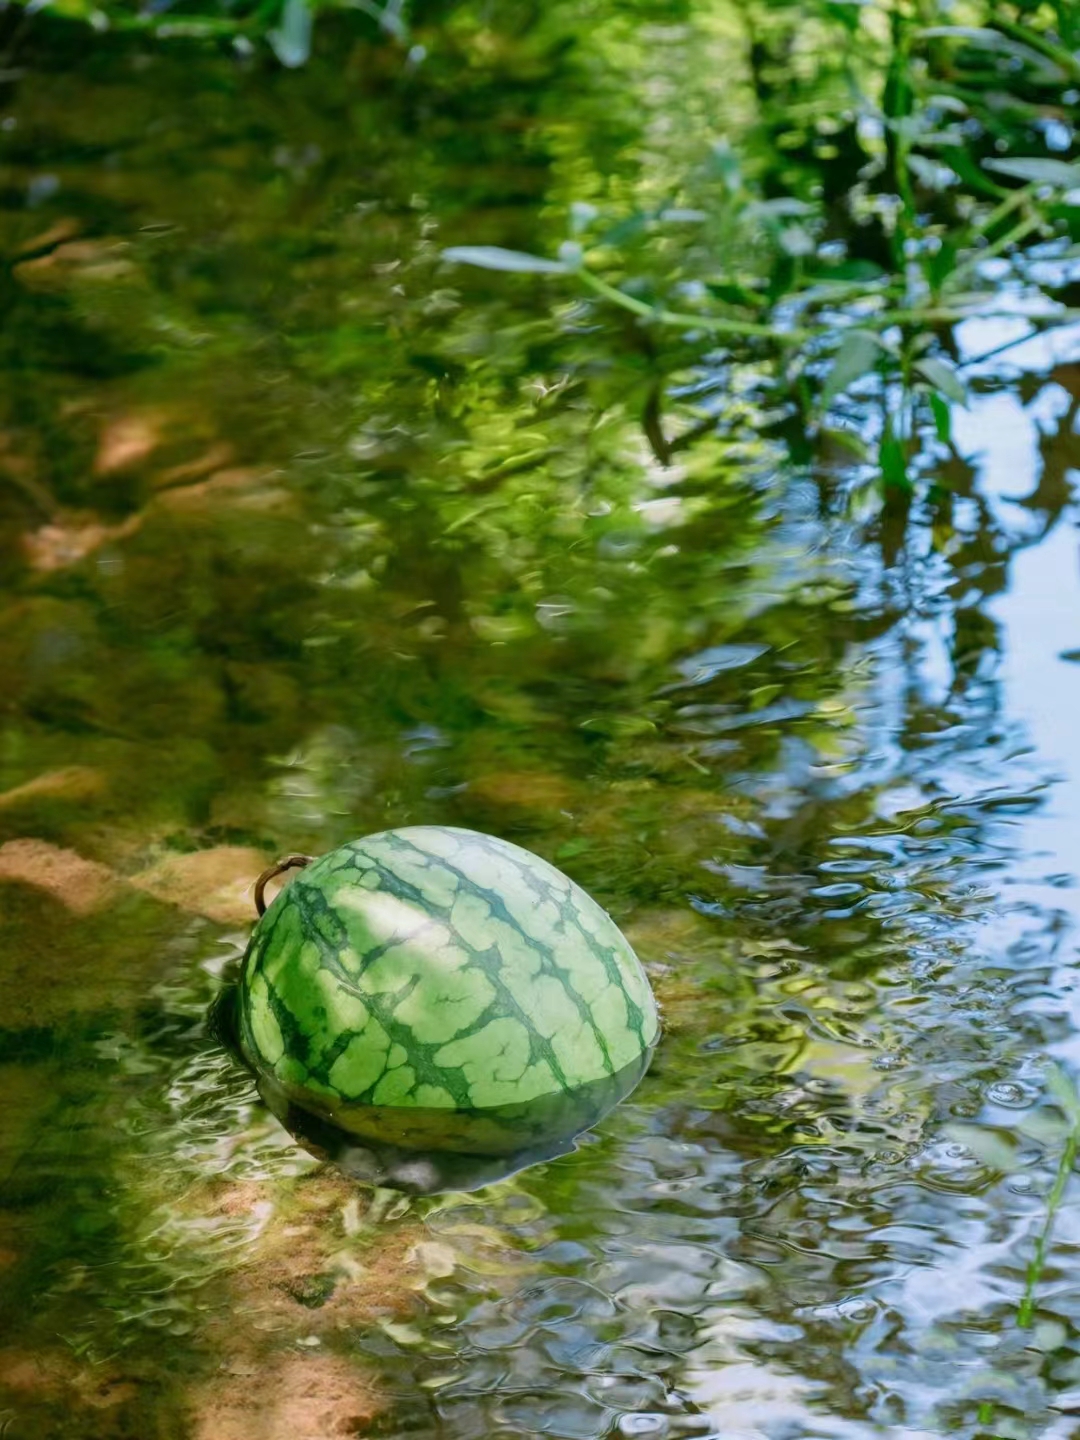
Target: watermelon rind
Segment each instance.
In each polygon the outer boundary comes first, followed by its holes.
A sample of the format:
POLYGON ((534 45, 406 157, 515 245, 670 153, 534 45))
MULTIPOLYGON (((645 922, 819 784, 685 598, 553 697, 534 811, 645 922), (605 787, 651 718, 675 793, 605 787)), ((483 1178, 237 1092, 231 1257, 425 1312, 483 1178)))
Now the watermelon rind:
POLYGON ((558 869, 510 842, 451 827, 417 826, 382 832, 339 847, 300 872, 268 908, 252 935, 240 983, 239 1036, 245 1058, 284 1099, 352 1134, 409 1148, 503 1155, 589 1126, 634 1088, 646 1068, 660 1027, 648 979, 627 941, 603 909, 558 869))

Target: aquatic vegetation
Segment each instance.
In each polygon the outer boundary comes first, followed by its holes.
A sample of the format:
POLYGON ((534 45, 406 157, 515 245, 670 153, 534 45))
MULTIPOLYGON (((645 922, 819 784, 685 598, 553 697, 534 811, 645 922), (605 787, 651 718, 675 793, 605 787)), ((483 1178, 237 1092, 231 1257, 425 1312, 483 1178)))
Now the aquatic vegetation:
MULTIPOLYGON (((582 289, 600 318, 614 306, 644 326, 685 336, 678 363, 708 375, 727 365, 754 363, 769 370, 767 403, 784 406, 786 428, 806 443, 831 443, 875 464, 882 488, 906 493, 951 444, 951 408, 968 404, 968 376, 987 354, 964 352, 956 331, 966 320, 1027 322, 989 349, 996 356, 1047 329, 1080 319, 1067 276, 1080 239, 1080 170, 1074 134, 1057 116, 1060 90, 1078 75, 1076 53, 1029 17, 1011 21, 1000 6, 967 7, 961 25, 946 6, 741 6, 743 35, 734 75, 730 50, 725 83, 745 95, 748 114, 737 148, 724 133, 703 144, 697 163, 667 180, 648 209, 629 208, 611 195, 571 202, 567 235, 554 258, 492 245, 459 245, 444 250, 446 260, 498 271, 564 278, 582 289), (835 57, 808 79, 799 60, 804 52, 835 57)), ((659 394, 646 430, 659 459, 666 464, 697 428, 665 436, 659 394)))

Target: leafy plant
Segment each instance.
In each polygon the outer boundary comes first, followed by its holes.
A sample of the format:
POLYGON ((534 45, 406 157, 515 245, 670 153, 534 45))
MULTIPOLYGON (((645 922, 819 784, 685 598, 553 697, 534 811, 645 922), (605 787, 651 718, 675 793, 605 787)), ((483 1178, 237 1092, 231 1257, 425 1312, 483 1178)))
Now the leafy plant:
POLYGON ((1056 1217, 1063 1201, 1068 1181, 1074 1169, 1080 1143, 1080 1100, 1075 1085, 1059 1067, 1052 1064, 1048 1071, 1047 1088, 1068 1121, 1053 1185, 1047 1197, 1044 1222, 1027 1270, 1025 1289, 1017 1313, 1017 1323, 1022 1327, 1030 1327, 1034 1320, 1037 1302, 1037 1290, 1043 1274, 1056 1217))
MULTIPOLYGON (((754 48, 794 64, 792 24, 808 7, 790 13, 787 31, 777 17, 748 9, 751 79, 760 100, 760 122, 738 155, 720 139, 653 209, 626 212, 582 203, 570 207, 569 232, 554 258, 487 245, 452 245, 443 258, 488 269, 560 277, 579 286, 592 307, 617 308, 653 330, 679 333, 681 363, 714 363, 717 351, 771 363, 773 398, 795 409, 802 425, 839 436, 858 455, 874 454, 882 488, 908 493, 916 482, 912 467, 933 454, 921 437, 949 446, 952 408, 967 403, 968 373, 984 356, 962 358, 956 328, 968 319, 1027 319, 1030 328, 995 347, 995 354, 1040 329, 1079 317, 1046 280, 1045 263, 1073 256, 1080 225, 1080 162, 1045 152, 1050 104, 1078 63, 1056 33, 1004 17, 1001 6, 982 7, 980 25, 927 24, 929 7, 809 7, 819 27, 858 32, 862 59, 846 62, 837 82, 848 92, 838 125, 836 97, 827 83, 806 103, 794 80, 776 81, 754 48), (758 149, 782 161, 784 193, 777 193, 777 167, 759 162, 758 149), (1010 153, 1042 143, 1043 154, 1010 153), (1008 76, 1006 98, 995 88, 1008 76)), ((1054 130, 1052 143, 1073 153, 1073 137, 1054 130)))

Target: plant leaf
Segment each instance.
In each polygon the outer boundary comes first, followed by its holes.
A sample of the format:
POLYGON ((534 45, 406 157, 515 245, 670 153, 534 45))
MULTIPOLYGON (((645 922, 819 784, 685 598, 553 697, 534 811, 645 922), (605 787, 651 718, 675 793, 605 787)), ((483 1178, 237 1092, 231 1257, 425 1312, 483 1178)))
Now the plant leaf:
POLYGON ((822 427, 821 434, 822 440, 846 452, 861 461, 866 462, 870 457, 870 452, 864 440, 858 435, 849 430, 831 427, 822 427))
POLYGON ((939 393, 935 391, 928 396, 937 436, 942 443, 947 445, 951 443, 952 432, 951 413, 948 405, 939 393))
POLYGON ((964 40, 977 47, 1000 52, 1036 68, 1043 73, 1060 73, 1060 67, 1032 47, 1015 40, 998 30, 973 26, 951 26, 944 25, 922 28, 918 33, 921 38, 952 38, 964 40))
POLYGON ((1049 158, 1021 157, 1013 159, 987 160, 983 168, 1028 182, 1052 186, 1057 189, 1069 189, 1080 187, 1080 164, 1073 164, 1049 158))
POLYGON ((1047 1067, 1046 1078, 1046 1089, 1074 1125, 1080 1125, 1080 1095, 1078 1095, 1076 1084, 1060 1066, 1053 1062, 1047 1067))
POLYGON ((927 357, 917 361, 914 367, 931 386, 947 400, 961 406, 966 406, 968 398, 965 386, 954 368, 944 360, 936 357, 927 357))
POLYGON ((307 0, 285 0, 280 25, 268 33, 267 39, 280 63, 288 68, 297 68, 305 64, 311 53, 313 15, 307 0))
POLYGON ((1061 1146, 1068 1138, 1074 1127, 1067 1117, 1060 1113, 1056 1108, 1040 1107, 1020 1115, 1017 1120, 1017 1132, 1045 1149, 1061 1146))
POLYGON ((467 264, 490 270, 521 273, 567 274, 569 269, 565 263, 530 254, 497 246, 455 246, 443 250, 442 258, 450 262, 467 264))
POLYGON ((892 489, 909 493, 913 487, 908 473, 904 446, 896 435, 890 418, 886 422, 879 446, 879 463, 885 490, 892 489))
POLYGON ((857 379, 873 370, 881 354, 881 345, 878 337, 868 331, 855 329, 845 335, 823 384, 821 396, 822 408, 826 407, 839 395, 848 389, 857 379))

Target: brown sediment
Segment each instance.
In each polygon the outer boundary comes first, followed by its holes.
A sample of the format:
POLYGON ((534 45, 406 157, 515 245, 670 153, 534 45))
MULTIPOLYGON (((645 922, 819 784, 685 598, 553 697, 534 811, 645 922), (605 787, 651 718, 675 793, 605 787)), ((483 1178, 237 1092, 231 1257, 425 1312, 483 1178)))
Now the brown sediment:
MULTIPOLYGON (((416 1291, 426 1276, 415 1250, 428 1236, 423 1226, 414 1223, 378 1230, 372 1238, 361 1234, 367 1201, 352 1182, 331 1172, 319 1172, 295 1184, 287 1204, 272 1206, 248 1257, 230 1276, 230 1299, 255 1327, 285 1333, 321 1335, 370 1323, 380 1317, 405 1315, 416 1305, 416 1291)), ((240 1217, 272 1204, 270 1188, 246 1183, 220 1191, 213 1202, 219 1214, 240 1217)), ((233 1327, 228 1315, 210 1321, 210 1330, 233 1327)))
POLYGON ((668 1033, 694 1029, 701 1024, 706 995, 701 984, 688 967, 704 950, 715 951, 718 942, 714 929, 696 911, 672 907, 640 912, 624 927, 628 938, 646 967, 661 1013, 663 1029, 668 1033))
POLYGON ((128 278, 136 274, 136 267, 128 255, 130 244, 121 238, 103 237, 92 239, 74 239, 60 243, 46 253, 17 263, 12 270, 19 282, 34 290, 50 290, 63 287, 73 275, 92 281, 109 281, 128 278))
POLYGON ((386 1404, 364 1366, 340 1352, 353 1330, 412 1313, 430 1268, 424 1264, 425 1228, 412 1222, 362 1234, 369 1199, 342 1175, 320 1171, 293 1181, 283 1194, 281 1187, 253 1181, 217 1182, 205 1197, 208 1212, 232 1220, 248 1217, 260 1225, 246 1259, 228 1275, 220 1307, 209 1315, 200 1339, 221 1358, 217 1373, 196 1388, 192 1396, 192 1440, 325 1440, 361 1433, 386 1404))
POLYGON ((247 509, 266 510, 281 508, 292 504, 292 496, 281 486, 270 483, 275 473, 251 467, 233 467, 216 471, 207 478, 191 484, 178 484, 159 491, 153 503, 154 507, 163 507, 174 510, 200 510, 208 505, 225 504, 247 509))
POLYGON ((342 1356, 324 1353, 294 1353, 275 1353, 261 1361, 226 1361, 221 1374, 200 1389, 194 1397, 191 1440, 325 1440, 362 1435, 385 1404, 361 1369, 342 1356))
POLYGON ((76 238, 82 230, 82 223, 73 217, 63 217, 47 228, 24 242, 17 251, 16 259, 25 259, 36 253, 47 251, 64 242, 76 238))
POLYGON ((253 919, 253 889, 256 878, 266 865, 266 855, 251 848, 235 846, 220 846, 183 854, 169 855, 130 878, 130 884, 158 899, 226 925, 245 925, 253 919))
POLYGON ((206 449, 193 459, 168 466, 152 476, 152 484, 156 490, 161 491, 188 484, 214 472, 222 472, 236 454, 231 442, 218 440, 209 444, 206 449))
POLYGON ((86 859, 74 851, 55 846, 39 839, 19 838, 0 846, 0 879, 20 882, 45 891, 78 915, 87 914, 102 908, 116 897, 121 884, 112 871, 100 863, 86 859))
POLYGON ((701 985, 690 978, 669 970, 661 973, 649 972, 661 1016, 662 1030, 670 1034, 701 1027, 703 1016, 703 1002, 707 997, 701 985))
POLYGON ((715 927, 704 917, 687 906, 640 910, 623 925, 624 932, 644 962, 657 962, 681 958, 689 953, 700 951, 703 946, 714 946, 716 942, 715 927))
POLYGON ((64 1352, 31 1352, 12 1348, 0 1352, 0 1388, 20 1397, 62 1402, 76 1408, 108 1409, 128 1403, 136 1397, 137 1385, 118 1373, 82 1365, 64 1352))
POLYGON ((115 525, 108 525, 87 517, 73 517, 64 522, 50 523, 24 535, 22 539, 23 552, 31 568, 43 573, 50 573, 76 564, 108 543, 128 538, 138 530, 142 523, 142 516, 136 513, 123 522, 115 525))
POLYGON ((124 470, 145 461, 162 443, 165 424, 163 415, 157 411, 133 411, 110 417, 102 427, 93 468, 95 475, 101 476, 124 470))
MULTIPOLYGON (((252 848, 227 846, 167 856, 132 877, 123 877, 104 864, 37 838, 21 837, 0 845, 0 880, 17 881, 45 891, 77 914, 88 914, 116 900, 128 885, 158 900, 227 925, 248 924, 253 916, 253 882, 265 865, 266 856, 252 848)), ((89 768, 75 767, 50 773, 0 795, 0 811, 15 807, 23 801, 94 798, 106 787, 103 775, 89 768)))
POLYGON ((257 1181, 218 1182, 212 1186, 213 1193, 210 1206, 210 1213, 228 1218, 250 1216, 258 1205, 265 1203, 266 1197, 266 1185, 257 1181))

